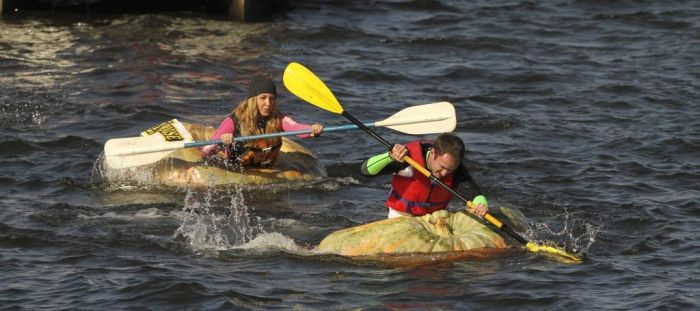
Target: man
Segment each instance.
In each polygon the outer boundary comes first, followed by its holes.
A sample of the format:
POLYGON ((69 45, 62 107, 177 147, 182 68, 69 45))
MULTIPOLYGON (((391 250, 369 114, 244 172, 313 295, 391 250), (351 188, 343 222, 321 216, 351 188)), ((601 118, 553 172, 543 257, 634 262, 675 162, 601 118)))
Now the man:
POLYGON ((440 135, 434 142, 424 141, 414 141, 405 145, 395 144, 390 151, 370 158, 364 162, 361 168, 362 174, 366 176, 374 176, 392 173, 392 189, 385 205, 389 208, 388 219, 403 216, 420 216, 446 208, 452 197, 451 193, 440 185, 432 183, 430 179, 403 161, 403 157, 408 156, 416 162, 431 171, 433 175, 455 190, 461 183, 473 199, 474 207, 471 211, 481 217, 488 212, 488 204, 480 189, 473 180, 462 161, 464 157, 465 149, 463 141, 453 134, 446 133, 440 135))

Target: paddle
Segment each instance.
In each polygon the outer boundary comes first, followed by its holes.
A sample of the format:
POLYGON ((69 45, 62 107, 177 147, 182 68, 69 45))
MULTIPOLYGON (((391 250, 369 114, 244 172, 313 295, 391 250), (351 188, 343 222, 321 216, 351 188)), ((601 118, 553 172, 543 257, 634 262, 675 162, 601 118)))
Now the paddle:
MULTIPOLYGON (((283 75, 283 81, 288 90, 303 100, 323 109, 343 116, 355 124, 380 142, 390 150, 392 145, 345 111, 328 87, 313 73, 301 64, 292 62, 288 65, 283 75)), ((561 249, 546 245, 539 245, 533 242, 527 240, 515 232, 504 223, 501 222, 489 213, 483 216, 492 224, 526 246, 526 249, 532 252, 542 252, 555 255, 568 261, 577 262, 583 261, 582 259, 561 249)), ((472 203, 436 177, 429 171, 406 155, 403 160, 427 177, 433 182, 448 190, 453 195, 461 200, 471 206, 472 203)))
MULTIPOLYGON (((126 168, 150 164, 161 160, 174 150, 222 143, 221 139, 191 142, 175 141, 164 141, 156 136, 118 138, 108 140, 105 145, 104 152, 110 168, 126 168)), ((406 108, 384 120, 362 124, 366 127, 385 127, 405 133, 415 135, 437 133, 454 130, 456 123, 454 107, 448 102, 439 102, 429 104, 419 105, 406 108)), ((301 130, 299 131, 282 132, 241 137, 236 137, 234 141, 245 141, 276 137, 309 134, 312 130, 301 130)), ((324 128, 324 132, 342 131, 359 128, 354 124, 324 128)))

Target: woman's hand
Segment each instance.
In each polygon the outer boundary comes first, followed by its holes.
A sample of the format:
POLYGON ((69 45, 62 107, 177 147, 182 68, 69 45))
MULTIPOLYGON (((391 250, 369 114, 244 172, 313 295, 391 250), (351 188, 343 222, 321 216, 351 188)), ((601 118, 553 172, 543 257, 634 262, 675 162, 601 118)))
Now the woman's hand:
POLYGON ((310 135, 311 137, 315 137, 320 136, 320 135, 323 131, 323 125, 319 124, 313 124, 311 127, 312 132, 310 135))
POLYGON ((391 153, 390 151, 390 156, 393 161, 401 162, 402 163, 404 162, 403 158, 408 154, 408 149, 404 146, 399 144, 395 144, 392 148, 391 153))
POLYGON ((220 138, 222 141, 224 145, 228 145, 232 144, 234 140, 233 138, 233 134, 229 133, 223 133, 225 134, 221 134, 220 138))

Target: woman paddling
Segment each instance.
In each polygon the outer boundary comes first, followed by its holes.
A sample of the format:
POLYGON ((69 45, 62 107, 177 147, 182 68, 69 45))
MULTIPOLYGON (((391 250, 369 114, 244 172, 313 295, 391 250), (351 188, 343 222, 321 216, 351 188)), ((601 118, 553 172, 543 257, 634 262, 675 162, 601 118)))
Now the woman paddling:
POLYGON ((282 142, 281 138, 277 137, 245 142, 236 142, 235 137, 304 130, 312 130, 310 134, 297 135, 301 138, 317 137, 323 132, 323 126, 319 124, 310 125, 299 123, 290 117, 278 111, 276 104, 276 87, 274 83, 269 77, 258 75, 250 81, 247 98, 239 103, 237 107, 223 121, 210 139, 221 139, 224 145, 209 145, 202 148, 201 155, 209 164, 219 167, 232 170, 242 166, 269 167, 275 164, 282 142))

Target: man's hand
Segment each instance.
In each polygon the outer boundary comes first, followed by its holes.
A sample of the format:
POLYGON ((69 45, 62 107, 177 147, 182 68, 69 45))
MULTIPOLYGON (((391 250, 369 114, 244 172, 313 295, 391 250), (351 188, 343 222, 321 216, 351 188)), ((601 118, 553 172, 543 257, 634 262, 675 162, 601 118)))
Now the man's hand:
POLYGON ((486 199, 483 195, 479 195, 474 198, 474 199, 468 206, 470 207, 470 211, 476 215, 480 217, 483 217, 489 211, 488 207, 488 203, 486 199))
POLYGON ((471 212, 480 217, 482 217, 489 211, 488 207, 482 204, 474 204, 473 206, 472 204, 471 212))
POLYGON ((401 162, 402 163, 404 162, 403 158, 408 154, 408 149, 404 146, 399 144, 395 144, 392 148, 391 153, 390 151, 390 156, 393 161, 401 162))

